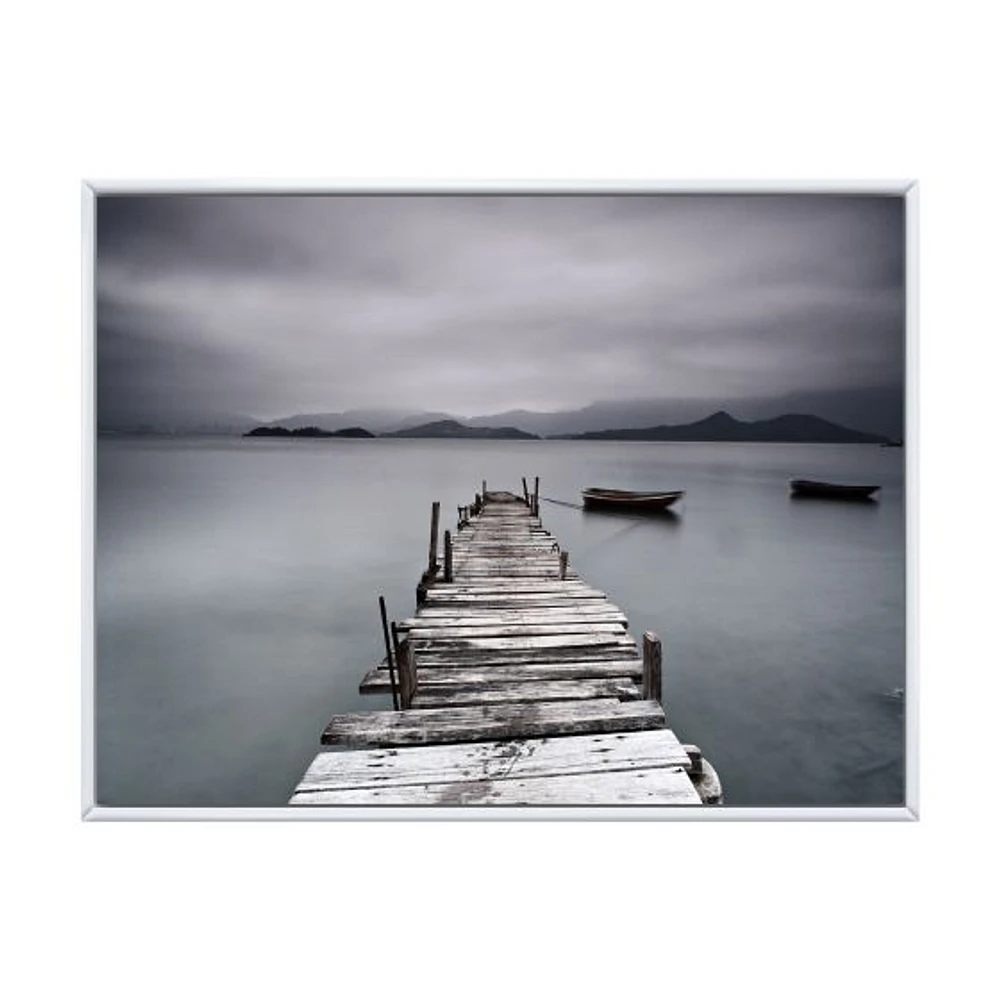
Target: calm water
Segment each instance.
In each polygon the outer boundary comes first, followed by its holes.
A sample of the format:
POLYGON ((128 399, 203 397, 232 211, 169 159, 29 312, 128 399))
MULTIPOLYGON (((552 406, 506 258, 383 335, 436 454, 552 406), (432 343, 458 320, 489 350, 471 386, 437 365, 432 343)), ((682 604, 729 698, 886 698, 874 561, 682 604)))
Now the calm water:
POLYGON ((628 612, 632 635, 655 629, 665 640, 664 692, 669 724, 684 741, 698 743, 719 771, 731 805, 883 805, 903 801, 904 571, 903 450, 878 447, 580 442, 299 441, 100 439, 98 447, 97 574, 97 794, 105 805, 283 805, 316 751, 320 731, 334 713, 386 707, 389 699, 358 696, 358 681, 383 653, 376 596, 385 594, 391 616, 401 619, 413 611, 415 584, 426 560, 430 503, 442 501, 443 527, 454 527, 456 505, 468 503, 485 477, 492 488, 519 488, 521 475, 540 475, 542 496, 575 503, 585 485, 689 491, 673 520, 626 518, 542 503, 543 522, 571 552, 572 565, 628 612), (791 476, 883 484, 878 504, 790 500, 786 483, 791 476))

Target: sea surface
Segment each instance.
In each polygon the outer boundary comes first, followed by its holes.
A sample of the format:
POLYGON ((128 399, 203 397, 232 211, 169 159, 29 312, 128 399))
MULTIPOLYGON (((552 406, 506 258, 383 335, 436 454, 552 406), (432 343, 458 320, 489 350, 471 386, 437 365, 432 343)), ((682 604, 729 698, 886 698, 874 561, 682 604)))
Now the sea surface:
POLYGON ((853 445, 696 444, 548 441, 296 440, 99 438, 97 452, 96 581, 96 778, 98 803, 117 806, 283 806, 318 748, 319 733, 333 714, 388 707, 389 698, 358 695, 360 677, 384 654, 376 598, 384 593, 391 618, 413 613, 417 578, 427 562, 430 503, 442 503, 442 532, 481 487, 519 491, 521 476, 541 477, 542 522, 570 552, 571 565, 627 612, 634 637, 653 629, 664 641, 664 698, 669 724, 684 742, 697 743, 720 774, 727 805, 774 806, 896 805, 904 798, 905 568, 903 450, 853 445), (584 486, 687 490, 674 518, 625 517, 576 509, 584 486), (878 503, 790 499, 790 477, 882 484, 878 503))

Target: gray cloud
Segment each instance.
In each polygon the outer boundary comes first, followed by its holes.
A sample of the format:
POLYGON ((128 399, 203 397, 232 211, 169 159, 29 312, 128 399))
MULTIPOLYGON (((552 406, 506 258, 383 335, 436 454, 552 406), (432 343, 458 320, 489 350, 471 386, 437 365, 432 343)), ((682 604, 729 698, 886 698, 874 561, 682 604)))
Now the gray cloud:
POLYGON ((883 196, 398 196, 104 195, 98 201, 97 311, 100 414, 167 407, 177 413, 227 410, 267 418, 303 411, 385 406, 478 414, 516 408, 559 409, 630 397, 747 401, 806 392, 826 393, 902 386, 904 335, 904 243, 902 199, 883 196))

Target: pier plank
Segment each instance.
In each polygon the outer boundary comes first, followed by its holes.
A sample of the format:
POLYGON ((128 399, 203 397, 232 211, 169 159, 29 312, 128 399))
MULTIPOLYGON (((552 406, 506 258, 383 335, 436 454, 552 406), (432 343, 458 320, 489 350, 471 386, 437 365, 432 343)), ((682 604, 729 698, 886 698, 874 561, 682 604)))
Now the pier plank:
POLYGON ((590 586, 577 579, 544 578, 536 580, 516 580, 500 576, 485 580, 464 579, 447 584, 433 582, 427 587, 428 593, 435 593, 442 597, 455 596, 459 597, 514 593, 528 597, 553 595, 607 598, 606 592, 590 586))
MULTIPOLYGON (((495 665, 480 667, 443 666, 421 671, 418 681, 418 691, 439 687, 523 681, 584 680, 604 678, 617 678, 642 681, 642 660, 622 660, 558 661, 522 663, 511 665, 495 665)), ((359 687, 361 694, 388 694, 391 690, 388 666, 383 665, 372 669, 364 677, 359 687)))
POLYGON ((419 686, 412 702, 412 708, 428 708, 458 705, 495 704, 499 703, 585 700, 599 698, 616 698, 622 701, 640 700, 641 692, 637 684, 629 679, 611 679, 534 681, 522 678, 508 683, 478 683, 463 685, 437 685, 419 686))
POLYGON ((557 594, 547 595, 520 595, 515 592, 502 595, 488 595, 484 594, 464 596, 458 595, 448 595, 435 598, 430 591, 424 605, 431 607, 481 607, 514 608, 519 607, 534 608, 599 608, 608 607, 617 611, 622 610, 601 598, 582 595, 561 596, 557 594))
POLYGON ((419 744, 469 742, 500 739, 509 740, 550 736, 665 728, 665 718, 662 707, 654 702, 640 701, 622 702, 615 699, 593 699, 585 701, 524 703, 446 708, 411 709, 406 711, 387 711, 335 716, 323 732, 321 742, 326 745, 391 747, 419 744))
POLYGON ((425 652, 420 655, 419 666, 421 670, 446 669, 454 667, 478 667, 530 665, 542 658, 549 662, 615 661, 631 659, 637 655, 637 647, 621 646, 608 647, 574 647, 545 649, 543 658, 531 650, 462 650, 450 652, 431 653, 425 652))
POLYGON ((296 792, 291 804, 301 806, 313 805, 454 806, 486 805, 503 806, 701 806, 699 794, 683 769, 658 768, 645 771, 632 769, 591 774, 479 781, 453 780, 443 783, 329 791, 296 792))
POLYGON ((439 605, 428 602, 421 608, 419 616, 404 619, 399 623, 400 627, 409 627, 409 623, 435 621, 469 622, 516 621, 574 621, 579 620, 626 621, 624 612, 605 601, 576 607, 550 608, 543 604, 536 606, 529 605, 519 608, 493 608, 488 605, 469 606, 439 605))
POLYGON ((510 613, 507 609, 491 609, 490 611, 473 614, 456 613, 428 615, 404 620, 397 625, 400 632, 407 632, 413 629, 444 628, 457 629, 506 625, 541 626, 604 624, 626 626, 627 622, 623 614, 611 612, 588 612, 572 611, 562 614, 531 612, 510 613))
POLYGON ((552 636, 580 634, 591 635, 608 634, 619 636, 626 636, 624 625, 619 622, 609 622, 591 620, 583 622, 530 623, 518 622, 495 622, 487 624, 471 623, 460 625, 446 621, 443 625, 425 621, 408 629, 408 636, 413 641, 438 639, 445 640, 469 638, 533 636, 552 636))
POLYGON ((324 750, 317 755, 296 788, 296 794, 345 789, 447 783, 457 775, 472 781, 592 774, 628 769, 689 768, 692 761, 673 731, 667 728, 625 733, 599 734, 514 741, 500 741, 386 749, 324 750))
POLYGON ((587 634, 576 634, 504 637, 462 637, 457 634, 433 640, 433 644, 425 640, 416 640, 413 645, 418 657, 418 665, 423 662, 422 652, 445 653, 462 650, 477 651, 494 651, 505 650, 528 651, 556 648, 583 648, 597 646, 619 646, 636 648, 636 641, 621 629, 611 633, 594 632, 587 634))

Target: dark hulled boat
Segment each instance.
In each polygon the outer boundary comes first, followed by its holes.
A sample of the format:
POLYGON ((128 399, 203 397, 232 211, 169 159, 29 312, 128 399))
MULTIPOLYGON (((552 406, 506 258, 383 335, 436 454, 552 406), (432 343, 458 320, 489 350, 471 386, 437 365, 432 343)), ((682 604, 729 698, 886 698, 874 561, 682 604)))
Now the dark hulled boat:
POLYGON ((839 484, 799 479, 792 479, 789 485, 793 496, 802 497, 815 497, 831 499, 837 499, 860 500, 871 499, 874 492, 881 488, 876 485, 859 485, 839 484))
POLYGON ((638 492, 590 487, 582 491, 584 507, 588 509, 612 509, 654 512, 664 511, 684 495, 684 491, 638 492))

